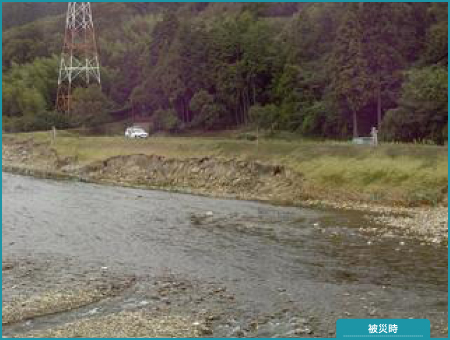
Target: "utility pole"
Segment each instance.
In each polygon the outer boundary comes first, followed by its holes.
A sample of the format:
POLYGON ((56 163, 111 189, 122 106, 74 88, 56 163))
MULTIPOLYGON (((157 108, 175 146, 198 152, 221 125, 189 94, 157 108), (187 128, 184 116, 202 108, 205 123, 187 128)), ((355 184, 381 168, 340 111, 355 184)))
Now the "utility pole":
POLYGON ((59 69, 58 88, 56 102, 56 110, 65 113, 70 114, 72 106, 72 92, 75 87, 87 87, 91 83, 95 83, 101 86, 99 63, 90 2, 69 2, 66 18, 65 27, 65 34, 59 69))

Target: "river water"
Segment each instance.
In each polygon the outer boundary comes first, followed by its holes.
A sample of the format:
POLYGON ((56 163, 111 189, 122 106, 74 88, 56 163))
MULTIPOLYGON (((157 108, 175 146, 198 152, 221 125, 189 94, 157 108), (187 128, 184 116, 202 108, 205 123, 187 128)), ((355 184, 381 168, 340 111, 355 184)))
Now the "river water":
MULTIPOLYGON (((263 203, 208 198, 190 195, 71 182, 43 180, 2 173, 2 258, 24 257, 73 258, 85 266, 98 265, 139 276, 169 272, 207 282, 220 282, 235 296, 242 320, 234 320, 243 325, 255 315, 278 314, 277 321, 253 334, 257 336, 287 336, 293 327, 289 320, 299 315, 313 321, 314 336, 332 336, 336 318, 429 318, 432 325, 432 334, 438 335, 447 324, 447 247, 424 245, 409 239, 401 247, 402 237, 381 239, 368 245, 368 238, 360 234, 359 229, 373 227, 362 213, 271 206, 263 203)), ((233 335, 218 326, 214 334, 219 336, 233 335)))

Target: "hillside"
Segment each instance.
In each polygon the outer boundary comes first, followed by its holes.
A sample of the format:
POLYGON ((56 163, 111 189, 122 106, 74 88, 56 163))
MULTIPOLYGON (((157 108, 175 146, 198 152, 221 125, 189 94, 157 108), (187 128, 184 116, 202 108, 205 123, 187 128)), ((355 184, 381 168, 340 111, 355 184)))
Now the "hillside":
POLYGON ((447 139, 447 3, 342 4, 284 3, 92 3, 102 74, 102 92, 91 89, 75 90, 73 114, 69 117, 54 112, 58 59, 63 39, 64 25, 64 11, 59 4, 43 3, 4 4, 3 49, 3 129, 10 132, 45 130, 54 125, 60 128, 86 126, 95 127, 114 120, 134 116, 152 122, 151 130, 177 132, 193 130, 218 130, 240 127, 292 131, 300 136, 346 139, 354 135, 367 135, 372 126, 377 126, 383 140, 404 141, 430 141, 442 145, 447 139), (114 117, 110 112, 122 112, 122 117, 114 117))
POLYGON ((50 16, 63 14, 67 8, 67 4, 63 3, 56 3, 46 2, 36 3, 24 2, 16 3, 6 2, 2 4, 2 30, 5 31, 14 27, 18 27, 33 21, 50 16))

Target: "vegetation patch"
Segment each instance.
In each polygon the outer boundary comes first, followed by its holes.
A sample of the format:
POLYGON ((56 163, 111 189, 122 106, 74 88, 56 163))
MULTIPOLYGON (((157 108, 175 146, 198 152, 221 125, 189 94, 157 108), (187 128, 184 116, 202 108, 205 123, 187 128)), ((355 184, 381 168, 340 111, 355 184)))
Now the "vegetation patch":
POLYGON ((87 137, 63 131, 53 142, 48 131, 30 134, 4 135, 3 144, 3 163, 5 170, 13 166, 26 167, 38 173, 42 169, 65 175, 83 176, 88 173, 98 179, 142 185, 203 189, 210 188, 219 191, 223 188, 236 188, 231 192, 241 195, 266 196, 272 191, 279 201, 299 201, 307 197, 311 199, 345 199, 361 201, 374 201, 407 205, 427 205, 446 204, 446 190, 448 178, 447 148, 425 145, 383 144, 376 148, 359 146, 341 142, 304 140, 300 139, 288 141, 271 138, 260 138, 259 142, 222 137, 152 137, 146 140, 128 140, 122 137, 87 137), (244 183, 248 183, 249 187, 245 189, 244 183), (168 173, 164 168, 173 169, 168 173))
POLYGON ((443 144, 447 141, 448 7, 446 3, 205 3, 92 3, 102 79, 102 88, 73 89, 71 116, 55 112, 55 105, 60 51, 63 44, 64 4, 47 4, 9 3, 4 5, 3 56, 2 118, 4 131, 17 132, 44 130, 55 126, 59 129, 76 128, 103 135, 123 130, 125 126, 138 122, 152 133, 221 131, 228 128, 266 130, 272 133, 289 132, 299 137, 337 139, 348 139, 355 136, 369 136, 372 127, 377 126, 382 141, 421 142, 443 144))

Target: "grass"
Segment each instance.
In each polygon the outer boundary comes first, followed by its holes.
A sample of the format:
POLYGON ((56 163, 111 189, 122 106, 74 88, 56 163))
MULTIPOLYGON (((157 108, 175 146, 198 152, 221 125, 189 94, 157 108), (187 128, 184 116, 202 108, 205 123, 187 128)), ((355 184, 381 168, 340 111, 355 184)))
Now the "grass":
MULTIPOLYGON (((402 144, 382 144, 377 148, 354 145, 348 142, 272 139, 264 139, 257 142, 221 136, 211 137, 152 137, 146 140, 128 140, 123 137, 82 137, 66 132, 59 132, 56 142, 53 146, 60 156, 76 157, 80 163, 88 163, 119 155, 142 154, 150 155, 154 154, 177 158, 202 157, 217 157, 229 159, 254 160, 267 163, 284 165, 303 174, 306 185, 315 190, 336 195, 345 194, 362 195, 377 200, 386 198, 414 202, 424 201, 434 204, 446 196, 448 177, 448 160, 447 147, 428 145, 402 144)), ((10 137, 25 139, 32 137, 37 141, 50 141, 50 135, 47 131, 30 134, 5 135, 6 139, 10 137)))

